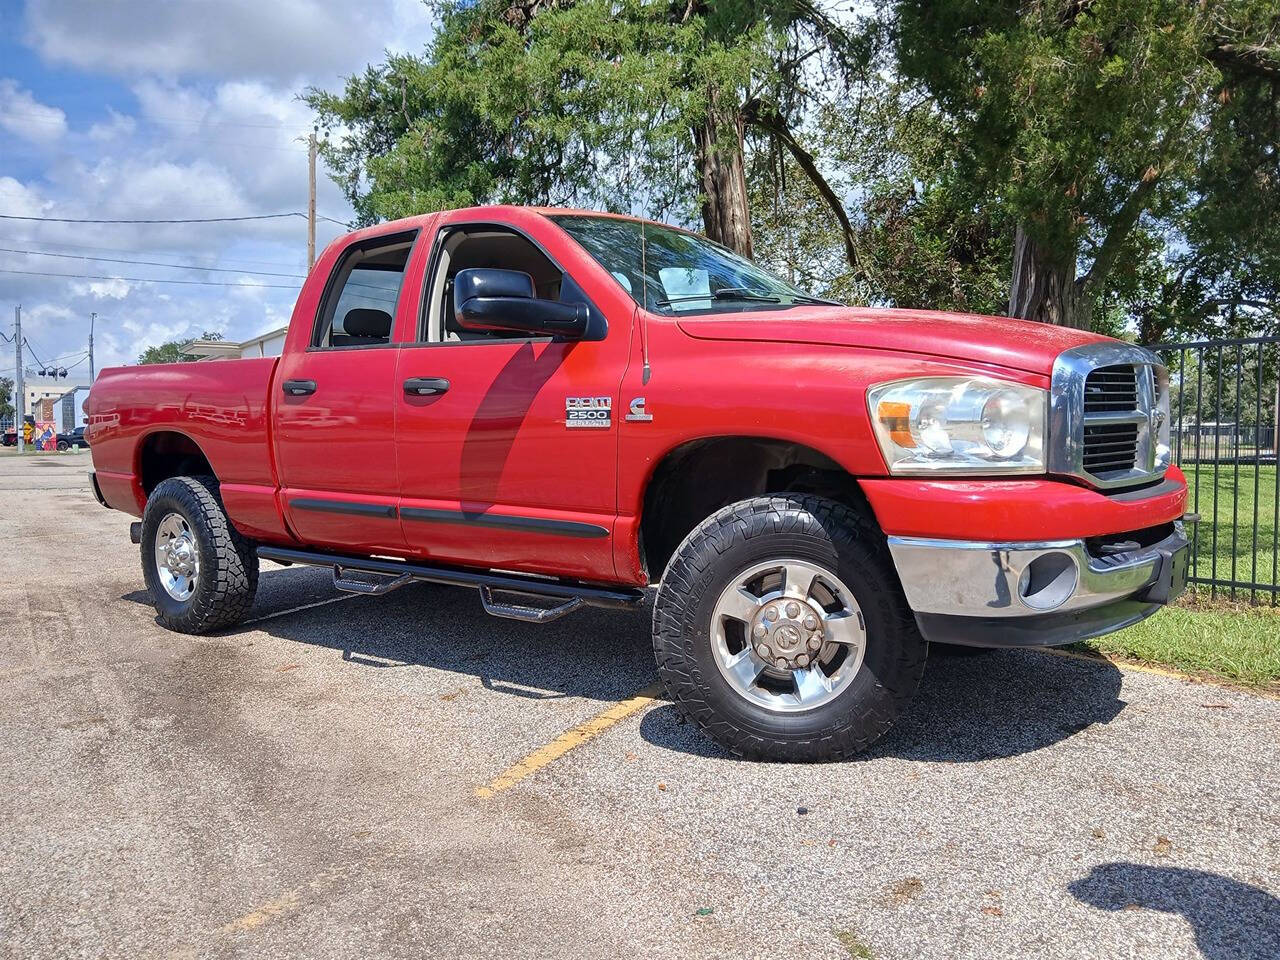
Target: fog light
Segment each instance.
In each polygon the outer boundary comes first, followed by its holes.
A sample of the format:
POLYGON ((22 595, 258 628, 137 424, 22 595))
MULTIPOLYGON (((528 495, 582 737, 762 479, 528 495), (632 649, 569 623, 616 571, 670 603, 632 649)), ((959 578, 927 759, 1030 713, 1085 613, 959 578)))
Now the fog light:
POLYGON ((1036 557, 1022 570, 1018 586, 1019 595, 1024 604, 1037 610, 1051 610, 1063 604, 1073 593, 1077 585, 1079 574, 1075 560, 1070 554, 1063 552, 1053 552, 1036 557))

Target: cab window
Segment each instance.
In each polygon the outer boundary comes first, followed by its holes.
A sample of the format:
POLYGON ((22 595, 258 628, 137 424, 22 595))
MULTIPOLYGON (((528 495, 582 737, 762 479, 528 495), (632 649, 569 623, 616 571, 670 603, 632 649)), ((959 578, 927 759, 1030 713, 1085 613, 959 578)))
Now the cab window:
POLYGON ((312 343, 313 349, 379 346, 389 344, 397 306, 414 238, 412 233, 356 244, 344 254, 336 268, 317 318, 312 343))
POLYGON ((522 339, 526 335, 497 331, 481 332, 464 330, 456 322, 453 306, 453 280, 460 271, 470 268, 497 268, 524 272, 531 278, 535 297, 559 301, 585 301, 574 283, 531 241, 519 233, 493 225, 467 225, 448 228, 442 232, 435 258, 435 267, 424 307, 424 328, 419 338, 431 343, 522 339))

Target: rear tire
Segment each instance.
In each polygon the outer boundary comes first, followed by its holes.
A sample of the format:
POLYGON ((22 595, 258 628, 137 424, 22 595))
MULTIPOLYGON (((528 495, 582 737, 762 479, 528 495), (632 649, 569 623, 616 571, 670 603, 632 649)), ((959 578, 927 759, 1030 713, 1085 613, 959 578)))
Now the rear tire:
POLYGON ((659 672, 679 712, 732 753, 750 759, 809 762, 845 759, 867 748, 889 729, 911 701, 924 670, 927 649, 904 598, 881 533, 853 509, 831 500, 805 494, 749 499, 724 508, 700 524, 678 548, 666 570, 655 602, 653 636, 659 672))
POLYGON ((56 448, 58 452, 65 452, 70 449, 70 444, 66 441, 58 441, 56 444, 56 448))
POLYGON ((244 619, 253 603, 258 580, 258 559, 252 543, 236 531, 226 516, 214 477, 173 477, 158 484, 149 497, 142 519, 141 553, 144 576, 161 625, 180 633, 203 634, 232 626, 244 619))

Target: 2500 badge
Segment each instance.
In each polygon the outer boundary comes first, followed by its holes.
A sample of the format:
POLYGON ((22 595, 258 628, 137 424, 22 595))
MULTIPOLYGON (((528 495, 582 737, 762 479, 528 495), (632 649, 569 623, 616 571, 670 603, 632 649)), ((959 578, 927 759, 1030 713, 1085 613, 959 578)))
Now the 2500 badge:
POLYGON ((566 397, 566 428, 608 428, 611 424, 611 415, 612 401, 610 397, 566 397))

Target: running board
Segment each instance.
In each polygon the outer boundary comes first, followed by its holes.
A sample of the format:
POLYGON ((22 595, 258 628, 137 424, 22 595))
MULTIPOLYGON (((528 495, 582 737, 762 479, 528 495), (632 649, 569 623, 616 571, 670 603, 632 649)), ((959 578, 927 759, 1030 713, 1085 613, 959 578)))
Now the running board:
POLYGON ((577 597, 565 600, 552 607, 541 607, 524 604, 505 603, 495 600, 492 588, 486 585, 479 587, 483 607, 486 613, 496 617, 518 620, 533 623, 546 623, 557 620, 582 606, 584 601, 577 597))
POLYGON ((498 573, 420 564, 408 561, 366 557, 354 557, 307 550, 261 545, 256 550, 258 557, 287 565, 297 564, 327 567, 333 571, 335 587, 340 590, 367 595, 382 595, 415 580, 480 589, 485 611, 493 615, 537 623, 551 622, 584 605, 618 609, 633 609, 643 601, 644 592, 634 588, 592 585, 540 578, 516 573, 498 573), (495 601, 493 592, 560 601, 554 607, 541 607, 495 601), (360 579, 352 574, 377 578, 371 581, 360 579))

